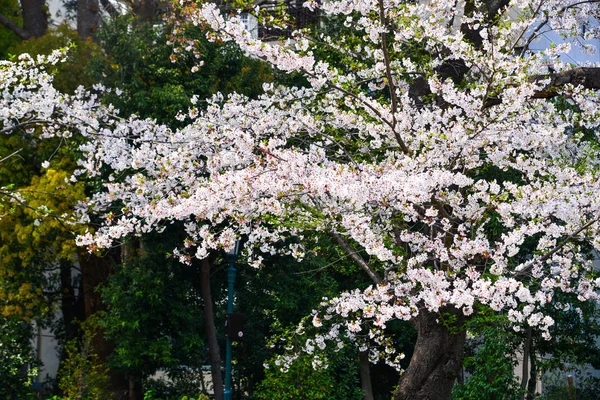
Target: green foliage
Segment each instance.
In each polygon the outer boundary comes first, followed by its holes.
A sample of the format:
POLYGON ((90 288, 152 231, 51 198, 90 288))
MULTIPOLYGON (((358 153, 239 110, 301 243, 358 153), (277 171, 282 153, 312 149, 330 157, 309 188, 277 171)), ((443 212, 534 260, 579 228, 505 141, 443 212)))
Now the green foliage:
POLYGON ((54 86, 59 90, 66 93, 72 93, 77 87, 82 86, 89 88, 92 84, 96 82, 96 78, 93 74, 93 70, 89 67, 91 59, 96 60, 102 60, 103 56, 100 47, 90 39, 84 41, 80 39, 76 31, 72 30, 68 25, 64 24, 56 28, 49 30, 44 36, 23 41, 10 48, 10 54, 18 55, 24 53, 28 53, 32 55, 46 55, 51 53, 54 49, 69 47, 68 59, 64 62, 51 67, 49 71, 54 75, 54 86))
POLYGON ((278 400, 333 399, 358 400, 364 398, 358 379, 358 365, 357 360, 352 358, 350 354, 343 351, 327 358, 329 367, 322 369, 314 369, 312 363, 313 358, 308 355, 303 355, 293 363, 288 371, 284 372, 271 361, 266 372, 266 377, 260 384, 255 394, 257 399, 263 400, 280 399, 278 400))
POLYGON ((535 337, 535 346, 537 353, 546 355, 539 362, 540 369, 544 371, 563 370, 590 363, 595 369, 600 369, 600 349, 597 344, 600 333, 600 310, 596 302, 584 301, 579 301, 574 294, 556 293, 554 297, 555 303, 546 307, 544 311, 554 319, 555 323, 550 330, 551 337, 549 341, 539 337, 535 337), (561 304, 564 309, 557 309, 556 304, 561 304))
MULTIPOLYGON (((73 184, 68 181, 69 173, 48 168, 38 176, 32 177, 29 185, 15 189, 25 198, 25 205, 15 208, 12 212, 0 219, 0 304, 0 312, 5 315, 18 315, 24 318, 33 318, 46 315, 52 307, 42 290, 52 278, 51 274, 45 274, 43 269, 52 270, 58 261, 71 261, 76 251, 74 239, 77 226, 64 224, 72 212, 74 203, 85 196, 82 183, 73 184)), ((10 199, 0 198, 0 208, 10 204, 10 199)), ((4 170, 8 165, 0 165, 0 175, 4 170)))
MULTIPOLYGON (((0 158, 18 152, 13 156, 0 163, 0 186, 10 184, 12 192, 21 196, 23 202, 17 206, 10 195, 0 195, 0 279, 0 311, 5 315, 19 315, 24 318, 36 318, 48 314, 53 308, 53 301, 43 293, 52 285, 55 276, 47 273, 55 268, 58 262, 72 262, 77 252, 74 239, 80 226, 69 224, 74 205, 85 196, 83 183, 73 183, 68 181, 75 166, 75 153, 79 139, 40 139, 37 131, 17 130, 0 138, 0 158), (50 167, 46 169, 41 168, 42 162, 50 160, 50 167)), ((97 46, 90 42, 82 43, 75 32, 64 25, 48 32, 45 36, 21 42, 11 48, 12 55, 27 52, 33 54, 48 54, 58 47, 71 46, 69 61, 50 67, 55 77, 55 84, 60 90, 73 91, 78 85, 86 82, 85 66, 91 56, 97 56, 97 46)))
POLYGON ((99 314, 99 322, 103 329, 105 336, 115 342, 115 348, 110 360, 110 367, 129 376, 144 378, 152 374, 159 368, 173 368, 180 364, 196 365, 203 351, 203 342, 201 338, 201 307, 193 284, 200 281, 194 269, 167 258, 166 254, 174 248, 177 234, 170 230, 170 241, 159 235, 145 237, 143 245, 146 253, 117 268, 115 274, 111 276, 102 291, 102 299, 108 310, 99 314))
POLYGON ((154 390, 150 390, 144 393, 144 400, 207 400, 211 399, 206 395, 202 394, 200 394, 197 396, 190 397, 185 395, 184 396, 172 397, 166 397, 158 395, 154 390))
POLYGON ((17 193, 24 199, 20 207, 16 207, 10 196, 0 196, 0 278, 0 312, 5 315, 19 315, 26 318, 45 315, 51 307, 43 293, 43 289, 51 276, 42 272, 44 268, 50 269, 56 262, 66 260, 71 262, 76 251, 74 240, 78 226, 66 224, 76 202, 84 197, 84 188, 82 183, 72 183, 68 181, 74 164, 69 158, 70 148, 55 141, 46 141, 38 142, 35 135, 15 135, 2 135, 0 142, 0 154, 9 154, 20 149, 19 157, 12 157, 0 164, 0 182, 12 182, 13 193, 17 193), (50 159, 53 153, 52 168, 40 170, 39 165, 44 160, 50 159))
POLYGON ((514 374, 515 362, 513 349, 507 336, 512 335, 497 320, 495 324, 484 326, 480 332, 481 336, 475 343, 475 355, 465 358, 463 364, 471 376, 466 379, 464 384, 457 384, 452 391, 452 400, 483 400, 487 399, 504 400, 511 400, 521 398, 523 394, 514 374))
MULTIPOLYGON (((275 349, 268 348, 268 340, 274 336, 279 336, 296 329, 297 324, 315 308, 317 307, 323 297, 331 297, 337 295, 354 281, 352 267, 344 273, 330 264, 330 259, 322 255, 307 257, 301 264, 290 258, 276 257, 266 259, 264 267, 258 270, 239 265, 236 281, 236 299, 235 312, 244 314, 244 338, 234 350, 237 364, 234 372, 244 377, 250 392, 264 377, 263 363, 272 356, 275 349)), ((226 264, 224 258, 221 268, 217 267, 213 281, 217 286, 214 291, 226 295, 226 264)), ((323 239, 321 243, 323 247, 323 253, 334 249, 327 244, 327 240, 323 239)), ((331 253, 331 258, 335 257, 335 253, 331 253)), ((217 308, 216 312, 224 311, 217 308)), ((223 319, 224 315, 216 318, 223 319)))
POLYGON ((120 92, 114 92, 106 96, 105 101, 113 104, 125 115, 135 113, 143 117, 155 118, 160 122, 173 124, 176 115, 181 110, 185 112, 191 105, 190 98, 195 94, 201 99, 209 97, 217 91, 227 94, 235 91, 252 97, 262 93, 262 83, 272 80, 271 71, 265 64, 245 57, 235 45, 220 45, 208 42, 201 31, 196 28, 186 28, 186 35, 198 41, 198 52, 205 64, 196 71, 194 67, 200 60, 181 58, 172 63, 171 56, 174 48, 166 43, 168 39, 164 31, 169 31, 171 27, 157 29, 147 24, 133 23, 131 18, 121 18, 105 25, 96 33, 106 55, 106 59, 94 60, 93 70, 97 76, 101 76, 105 86, 119 88, 120 92))
POLYGON ((184 396, 183 393, 201 393, 198 399, 208 399, 206 394, 208 386, 212 386, 211 375, 204 372, 203 368, 191 368, 182 366, 177 368, 171 368, 167 374, 168 379, 149 379, 144 382, 143 386, 146 391, 144 398, 160 400, 164 399, 167 400, 174 399, 178 400, 184 396))
POLYGON ((59 388, 63 393, 67 399, 102 400, 113 399, 108 390, 109 386, 108 368, 93 350, 93 342, 94 336, 100 332, 89 322, 82 325, 83 333, 83 338, 70 341, 65 345, 66 357, 58 376, 59 384, 59 388))
MULTIPOLYGON (((0 25, 0 59, 7 59, 9 55, 8 49, 13 45, 19 42, 20 38, 11 30, 0 25)), ((19 0, 0 0, 0 12, 12 21, 22 26, 22 20, 20 12, 19 0)))
POLYGON ((32 328, 30 324, 20 319, 13 317, 0 317, 0 398, 5 399, 22 399, 31 398, 31 385, 33 380, 37 375, 37 361, 34 357, 31 348, 32 328))
MULTIPOLYGON (((287 380, 291 386, 293 375, 281 373, 274 363, 274 354, 285 352, 288 345, 301 346, 308 337, 295 337, 298 323, 320 305, 324 297, 331 298, 362 283, 357 281, 362 272, 348 261, 327 235, 318 239, 319 247, 300 263, 290 258, 280 257, 266 257, 262 268, 258 271, 241 265, 237 267, 235 312, 245 314, 244 337, 234 348, 235 367, 233 376, 246 385, 241 389, 253 394, 254 388, 266 396, 277 392, 277 379, 287 380), (266 370, 262 367, 267 362, 273 366, 266 370), (287 340, 272 339, 281 337, 287 340), (275 341, 278 346, 271 346, 275 341)), ((343 392, 327 391, 332 399, 352 398, 350 388, 359 388, 358 377, 358 355, 352 345, 338 353, 328 354, 329 366, 326 370, 314 371, 309 356, 297 361, 301 364, 300 369, 316 375, 306 382, 307 387, 327 382, 332 378, 347 389, 343 392), (330 375, 320 379, 319 374, 330 375)), ((372 365, 375 398, 387 399, 393 387, 397 382, 397 371, 386 365, 372 365)), ((390 323, 389 327, 390 335, 401 350, 409 357, 413 349, 405 345, 414 341, 414 330, 403 323, 390 323)), ((213 282, 221 285, 221 293, 225 294, 226 274, 226 265, 224 259, 221 268, 216 264, 213 282)))

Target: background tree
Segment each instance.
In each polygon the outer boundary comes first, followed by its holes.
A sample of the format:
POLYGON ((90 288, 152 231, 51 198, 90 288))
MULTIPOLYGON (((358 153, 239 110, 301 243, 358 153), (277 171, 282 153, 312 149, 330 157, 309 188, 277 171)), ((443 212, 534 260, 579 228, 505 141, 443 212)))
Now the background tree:
POLYGON ((19 318, 12 317, 0 316, 0 342, 3 344, 0 347, 0 396, 7 399, 20 398, 26 398, 30 392, 31 383, 37 374, 37 362, 31 350, 30 338, 32 329, 32 326, 19 318))
MULTIPOLYGON (((0 23, 0 59, 7 59, 8 57, 7 49, 12 45, 18 42, 20 39, 17 34, 0 23)), ((18 25, 22 24, 18 0, 7 0, 0 3, 0 9, 5 18, 16 23, 18 25)))
POLYGON ((0 24, 15 33, 19 38, 23 40, 35 37, 40 37, 44 35, 48 28, 48 10, 45 0, 20 0, 21 12, 19 17, 14 11, 15 2, 8 2, 7 14, 3 9, 0 15, 0 24))

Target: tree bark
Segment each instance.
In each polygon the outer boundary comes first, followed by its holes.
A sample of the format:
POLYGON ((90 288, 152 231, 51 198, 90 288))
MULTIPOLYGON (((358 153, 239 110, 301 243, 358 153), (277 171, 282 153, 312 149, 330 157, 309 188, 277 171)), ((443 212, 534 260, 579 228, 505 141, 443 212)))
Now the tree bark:
POLYGON ((216 330, 214 320, 213 304, 210 286, 210 280, 211 262, 207 259, 203 259, 201 267, 201 291, 204 307, 204 321, 209 351, 209 356, 211 364, 211 369, 215 400, 223 400, 223 382, 221 372, 221 366, 220 349, 217 341, 216 330))
MULTIPOLYGON (((84 301, 84 307, 86 318, 90 316, 104 308, 98 287, 106 282, 108 278, 113 272, 113 268, 119 261, 119 255, 116 251, 112 251, 101 257, 82 252, 80 254, 79 261, 82 277, 82 294, 84 301)), ((109 389, 114 395, 114 399, 124 399, 128 392, 128 383, 124 376, 109 369, 110 388, 109 389)), ((93 349, 101 361, 107 361, 109 356, 114 350, 114 345, 105 338, 101 329, 98 334, 94 336, 92 343, 93 349)))
POLYGON ((536 363, 535 352, 533 348, 533 342, 532 344, 532 348, 529 353, 529 357, 531 365, 530 368, 529 380, 527 386, 527 397, 526 395, 527 400, 532 400, 536 397, 535 395, 537 384, 537 367, 536 363))
POLYGON ((426 311, 423 311, 415 318, 411 322, 416 328, 418 335, 413 355, 409 366, 401 377, 398 388, 394 394, 394 400, 445 400, 450 399, 451 392, 461 367, 461 362, 463 358, 466 332, 460 327, 466 318, 457 310, 450 311, 457 319, 455 326, 450 329, 442 324, 442 315, 426 311))
POLYGON ((156 14, 158 2, 157 0, 131 0, 132 11, 138 20, 145 23, 152 23, 156 14))
POLYGON ((24 40, 34 37, 41 37, 46 33, 48 26, 48 19, 47 8, 45 4, 45 0, 21 0, 21 13, 23 21, 23 27, 20 26, 5 15, 0 14, 0 24, 12 31, 23 40, 24 40))
POLYGON ((363 391, 364 395, 364 400, 374 400, 370 372, 370 365, 368 357, 368 351, 363 352, 359 352, 360 372, 360 377, 361 387, 363 391))
POLYGON ((525 390, 527 387, 528 378, 529 370, 529 363, 528 365, 530 350, 531 352, 532 338, 532 328, 527 326, 526 331, 526 337, 523 350, 522 380, 521 381, 521 389, 525 390))
POLYGON ((81 293, 77 297, 75 294, 75 289, 73 285, 72 266, 69 262, 62 261, 60 264, 61 304, 62 317, 65 331, 64 341, 70 341, 78 336, 78 327, 73 323, 77 320, 81 321, 85 319, 83 303, 81 293))
POLYGON ((29 38, 30 36, 28 32, 27 32, 17 24, 11 20, 6 16, 2 14, 0 14, 0 24, 1 24, 6 28, 10 30, 16 34, 20 39, 25 40, 29 38))
POLYGON ((44 0, 21 0, 21 4, 23 21, 23 29, 28 33, 30 37, 38 37, 42 36, 46 33, 48 26, 48 19, 47 8, 44 0))
POLYGON ((80 37, 85 40, 93 36, 93 35, 98 28, 100 21, 99 4, 98 0, 77 0, 77 31, 80 37))

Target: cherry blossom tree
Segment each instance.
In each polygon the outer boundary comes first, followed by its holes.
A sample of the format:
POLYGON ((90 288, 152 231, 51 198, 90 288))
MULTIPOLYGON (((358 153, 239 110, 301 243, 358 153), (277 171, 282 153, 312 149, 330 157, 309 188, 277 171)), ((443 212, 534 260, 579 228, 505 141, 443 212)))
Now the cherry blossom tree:
MULTIPOLYGON (((463 323, 483 308, 506 314, 517 330, 523 323, 548 335, 554 321, 542 312, 559 290, 586 300, 597 300, 600 283, 591 264, 594 252, 600 249, 599 151, 598 142, 600 70, 594 67, 575 67, 561 62, 560 55, 582 42, 578 30, 596 11, 594 3, 568 0, 428 2, 331 0, 304 4, 329 16, 338 16, 349 29, 325 35, 299 30, 292 41, 268 44, 253 38, 236 14, 225 18, 213 4, 185 9, 191 22, 211 29, 211 39, 236 42, 247 54, 264 60, 282 71, 303 76, 307 84, 300 87, 264 86, 265 94, 254 101, 240 95, 217 96, 179 116, 188 125, 178 130, 134 117, 119 118, 111 108, 99 106, 93 96, 80 92, 71 97, 57 93, 32 59, 3 67, 22 78, 2 83, 5 95, 1 118, 4 129, 43 123, 47 135, 71 135, 74 129, 91 139, 83 147, 79 175, 111 174, 103 189, 85 203, 85 213, 104 213, 104 226, 79 238, 79 244, 93 249, 109 247, 116 241, 161 228, 174 221, 184 221, 188 238, 174 253, 183 263, 232 246, 236 239, 245 239, 245 255, 251 264, 259 267, 264 253, 288 253, 299 259, 318 246, 315 233, 331 235, 364 272, 374 285, 325 301, 311 320, 321 332, 303 347, 308 353, 352 339, 375 361, 379 356, 397 368, 399 357, 385 336, 386 323, 396 319, 410 321, 419 333, 411 363, 401 375, 395 399, 448 399, 461 362, 465 338, 463 323), (565 43, 535 52, 528 49, 546 27, 565 35, 565 43), (325 45, 344 62, 320 59, 316 52, 325 45)), ((191 42, 175 51, 200 57, 191 42)))

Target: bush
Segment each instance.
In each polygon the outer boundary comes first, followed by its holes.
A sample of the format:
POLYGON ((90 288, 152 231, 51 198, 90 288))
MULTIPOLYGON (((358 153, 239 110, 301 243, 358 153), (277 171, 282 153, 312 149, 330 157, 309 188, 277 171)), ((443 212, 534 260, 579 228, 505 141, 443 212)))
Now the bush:
POLYGON ((108 400, 112 398, 108 390, 110 384, 108 374, 108 368, 93 351, 92 341, 97 332, 87 324, 83 324, 83 338, 69 341, 65 346, 67 356, 61 369, 58 376, 59 388, 68 399, 99 400, 108 400))
POLYGON ((211 399, 207 396, 203 394, 201 394, 196 397, 189 397, 185 395, 184 395, 180 397, 163 397, 158 395, 156 391, 152 390, 148 390, 144 395, 144 400, 171 400, 169 399, 178 400, 207 400, 211 399))
POLYGON ((4 317, 0 316, 0 399, 24 399, 31 396, 31 385, 38 372, 37 367, 37 362, 32 354, 30 340, 32 336, 32 328, 30 324, 14 317, 4 317))
POLYGON ((500 325, 484 328, 481 338, 482 342, 476 349, 474 356, 465 358, 464 365, 472 375, 466 379, 464 384, 455 385, 452 394, 452 400, 481 400, 485 399, 510 400, 522 398, 523 393, 514 374, 516 360, 511 357, 512 351, 506 336, 506 331, 500 325))
POLYGON ((358 400, 364 398, 358 378, 358 359, 351 359, 350 355, 340 352, 328 360, 329 367, 321 369, 313 369, 313 356, 304 354, 292 363, 288 371, 284 372, 274 363, 270 363, 265 378, 259 385, 255 395, 257 399, 264 400, 276 399, 280 400, 331 399, 358 400))

